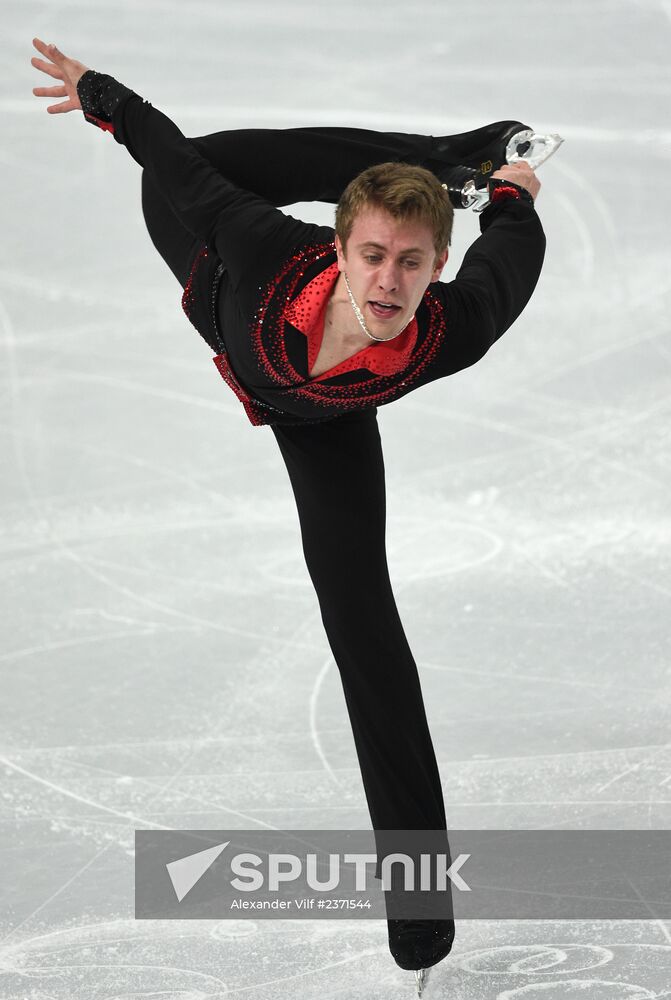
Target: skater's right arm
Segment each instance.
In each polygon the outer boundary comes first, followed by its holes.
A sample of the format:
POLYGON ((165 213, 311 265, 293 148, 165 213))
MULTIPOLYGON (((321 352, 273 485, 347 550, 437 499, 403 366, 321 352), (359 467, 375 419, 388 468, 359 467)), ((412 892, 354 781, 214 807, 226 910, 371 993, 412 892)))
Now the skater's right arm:
POLYGON ((69 100, 47 110, 58 111, 82 110, 87 121, 113 134, 116 141, 125 146, 136 161, 148 171, 175 213, 189 231, 215 250, 226 266, 232 287, 252 304, 259 286, 269 279, 297 246, 332 240, 332 230, 302 222, 287 215, 262 198, 232 183, 224 177, 202 156, 169 118, 137 94, 110 76, 89 69, 36 39, 34 45, 50 62, 33 59, 34 66, 65 83, 61 88, 36 88, 39 96, 67 96, 69 100))

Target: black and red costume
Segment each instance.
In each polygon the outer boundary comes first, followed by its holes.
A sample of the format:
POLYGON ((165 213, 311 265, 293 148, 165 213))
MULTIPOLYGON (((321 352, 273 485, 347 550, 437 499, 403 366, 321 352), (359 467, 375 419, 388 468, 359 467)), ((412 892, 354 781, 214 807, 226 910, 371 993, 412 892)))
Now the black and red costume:
POLYGON ((270 424, 288 470, 297 505, 307 566, 316 590, 325 629, 341 678, 373 827, 377 829, 447 829, 440 778, 426 718, 417 669, 400 620, 390 582, 385 549, 385 480, 376 409, 426 384, 476 363, 520 315, 538 282, 545 251, 545 235, 529 192, 506 181, 490 181, 491 203, 479 217, 481 235, 468 250, 453 281, 430 283, 413 321, 389 344, 373 343, 316 378, 309 378, 323 332, 323 307, 337 278, 333 228, 301 222, 277 207, 310 200, 336 202, 350 179, 373 163, 399 160, 420 164, 440 176, 447 164, 433 137, 342 128, 228 131, 189 140, 163 113, 111 77, 88 70, 77 89, 87 120, 111 132, 143 168, 142 201, 150 237, 182 285, 184 311, 214 352, 217 368, 241 401, 253 425, 270 424))

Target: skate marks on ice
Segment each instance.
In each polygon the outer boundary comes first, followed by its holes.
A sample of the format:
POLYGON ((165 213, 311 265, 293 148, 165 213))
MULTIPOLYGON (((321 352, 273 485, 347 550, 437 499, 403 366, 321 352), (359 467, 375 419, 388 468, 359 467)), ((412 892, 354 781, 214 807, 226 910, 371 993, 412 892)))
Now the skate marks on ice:
MULTIPOLYGON (((273 927, 266 921, 114 921, 70 928, 38 936, 2 950, 0 986, 4 1000, 32 997, 41 1000, 141 1000, 222 1000, 230 996, 249 996, 257 1000, 293 1000, 298 996, 347 996, 349 1000, 411 1000, 414 988, 412 975, 390 964, 384 936, 376 921, 337 921, 335 929, 326 922, 280 921, 273 927)), ((649 922, 463 922, 453 954, 433 968, 425 988, 424 998, 448 996, 453 1000, 654 1000, 669 996, 670 945, 656 943, 649 922), (499 944, 487 945, 495 937, 499 944)))
POLYGON ((45 1000, 91 1000, 139 1000, 143 998, 166 1000, 218 1000, 239 994, 262 998, 328 995, 334 981, 350 996, 372 996, 371 985, 381 979, 392 985, 386 943, 378 921, 364 921, 364 929, 354 921, 319 922, 281 921, 272 927, 268 921, 138 921, 117 920, 85 926, 75 926, 18 943, 0 953, 0 989, 4 1000, 22 1000, 28 995, 45 1000), (359 991, 363 982, 368 982, 368 992, 359 991))
POLYGON ((506 945, 472 952, 456 958, 455 978, 465 975, 463 997, 490 996, 496 1000, 583 1000, 654 1000, 671 995, 666 989, 671 961, 671 946, 652 944, 619 944, 608 947, 598 945, 563 942, 559 935, 555 944, 552 936, 548 943, 532 945, 506 945), (482 993, 477 988, 478 979, 482 985, 482 993))

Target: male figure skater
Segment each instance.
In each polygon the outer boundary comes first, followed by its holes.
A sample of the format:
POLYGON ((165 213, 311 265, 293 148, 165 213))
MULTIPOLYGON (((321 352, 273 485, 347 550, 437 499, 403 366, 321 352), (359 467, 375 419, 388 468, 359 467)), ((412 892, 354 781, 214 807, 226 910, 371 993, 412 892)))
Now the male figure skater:
MULTIPOLYGON (((34 95, 67 99, 46 109, 52 114, 81 109, 89 122, 112 133, 142 167, 142 205, 150 237, 183 288, 182 308, 215 353, 214 362, 254 426, 270 425, 287 467, 298 510, 305 558, 319 601, 326 633, 340 674, 374 830, 447 830, 441 783, 425 713, 417 669, 399 617, 389 579, 385 548, 385 481, 376 409, 422 385, 474 364, 522 313, 537 283, 544 258, 545 236, 533 203, 541 186, 528 163, 505 164, 506 143, 526 126, 508 121, 458 136, 438 138, 352 129, 239 130, 188 140, 166 116, 110 76, 93 71, 36 38, 32 42, 44 58, 31 63, 61 83, 33 89, 34 95), (489 203, 480 216, 481 235, 469 249, 453 281, 438 280, 448 257, 454 210, 467 179, 488 187, 489 203), (305 223, 284 214, 278 206, 306 200, 337 201, 335 229, 305 223)), ((399 966, 421 972, 448 955, 454 938, 453 920, 419 921, 388 920, 390 951, 399 966)))

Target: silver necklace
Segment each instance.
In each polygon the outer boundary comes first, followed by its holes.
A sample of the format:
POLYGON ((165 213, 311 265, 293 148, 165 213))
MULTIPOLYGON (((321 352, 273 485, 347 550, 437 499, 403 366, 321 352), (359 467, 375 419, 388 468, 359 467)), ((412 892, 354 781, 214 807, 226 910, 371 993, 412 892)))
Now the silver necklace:
POLYGON ((357 319, 364 333, 372 340, 380 342, 387 342, 395 338, 405 331, 410 321, 408 321, 401 331, 393 336, 386 338, 379 338, 371 334, 367 328, 363 315, 353 296, 348 279, 347 274, 343 272, 345 282, 351 304, 357 319))

